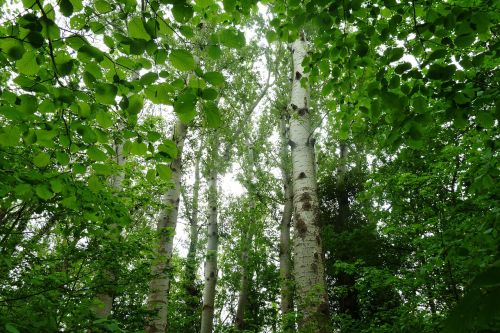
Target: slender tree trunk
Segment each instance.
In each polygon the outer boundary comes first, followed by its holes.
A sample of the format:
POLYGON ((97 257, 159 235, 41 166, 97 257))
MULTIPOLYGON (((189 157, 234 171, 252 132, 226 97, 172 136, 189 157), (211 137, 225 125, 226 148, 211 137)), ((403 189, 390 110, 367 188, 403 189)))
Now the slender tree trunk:
POLYGON ((319 203, 318 199, 315 169, 314 143, 312 136, 310 122, 309 97, 308 90, 301 85, 301 78, 306 77, 301 64, 306 54, 306 41, 302 32, 300 36, 292 45, 293 61, 293 80, 291 96, 291 104, 290 139, 292 162, 292 171, 295 234, 294 241, 294 269, 298 300, 298 308, 300 317, 299 328, 301 332, 331 332, 329 321, 329 309, 324 272, 324 263, 319 224, 319 203))
POLYGON ((203 301, 201 325, 201 333, 212 333, 213 329, 213 323, 217 274, 217 262, 218 240, 218 197, 217 180, 218 176, 217 163, 217 156, 218 140, 214 140, 215 142, 212 147, 208 184, 208 202, 209 206, 207 235, 208 239, 204 271, 204 282, 203 301))
POLYGON ((190 239, 189 248, 186 260, 184 283, 184 286, 186 298, 186 304, 185 313, 187 321, 185 327, 185 332, 198 332, 200 323, 199 319, 200 305, 199 301, 201 292, 197 286, 196 281, 197 260, 196 259, 199 235, 199 223, 198 219, 200 180, 201 144, 200 147, 200 151, 196 153, 195 160, 193 194, 190 207, 187 210, 189 211, 190 235, 190 239))
POLYGON ((170 261, 172 256, 173 246, 173 241, 177 220, 180 197, 181 180, 182 156, 184 143, 187 132, 187 126, 177 119, 175 126, 173 136, 173 140, 176 144, 178 151, 177 157, 171 162, 172 178, 173 187, 166 194, 164 200, 168 207, 165 211, 162 212, 157 224, 157 231, 159 235, 159 240, 157 257, 152 268, 153 278, 150 284, 150 292, 148 300, 148 305, 153 314, 146 326, 146 332, 151 333, 162 333, 166 332, 167 322, 168 296, 170 284, 170 261))
POLYGON ((251 226, 247 226, 246 230, 242 236, 243 246, 241 257, 241 274, 237 308, 235 319, 235 326, 237 330, 242 331, 245 329, 245 312, 248 305, 249 287, 249 283, 250 273, 248 268, 249 249, 252 243, 253 239, 252 234, 250 230, 251 226))
POLYGON ((284 332, 290 332, 294 330, 294 318, 290 318, 290 314, 293 310, 293 293, 292 268, 290 230, 293 210, 293 195, 292 180, 290 176, 290 159, 288 147, 289 134, 287 129, 288 125, 288 117, 286 112, 283 112, 280 120, 281 156, 280 167, 283 181, 284 197, 284 206, 280 226, 280 250, 279 254, 280 258, 281 299, 281 309, 284 332))
POLYGON ((342 231, 346 229, 350 210, 348 194, 345 181, 347 169, 347 157, 348 151, 346 142, 341 141, 339 144, 339 162, 337 170, 337 193, 336 193, 339 206, 338 219, 338 224, 336 227, 342 231))
MULTIPOLYGON (((117 277, 116 270, 110 267, 102 271, 99 283, 101 284, 101 289, 96 294, 97 303, 92 309, 94 316, 101 319, 106 318, 111 314, 115 293, 115 288, 117 277)), ((124 172, 120 171, 115 176, 111 177, 109 181, 112 187, 118 192, 122 191, 123 186, 124 172)), ((119 166, 123 166, 125 162, 125 159, 123 155, 123 143, 115 143, 113 147, 115 151, 115 161, 119 166)), ((112 232, 120 232, 115 229, 119 227, 114 223, 111 227, 112 232)), ((113 266, 113 261, 109 263, 113 266)), ((112 249, 109 253, 113 253, 112 249)))

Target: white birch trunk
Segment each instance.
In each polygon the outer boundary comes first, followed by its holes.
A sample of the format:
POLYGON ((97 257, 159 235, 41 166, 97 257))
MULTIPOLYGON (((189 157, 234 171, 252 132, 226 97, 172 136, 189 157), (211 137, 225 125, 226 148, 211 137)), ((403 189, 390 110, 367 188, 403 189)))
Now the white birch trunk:
POLYGON ((147 333, 165 333, 167 326, 168 296, 170 285, 170 261, 172 256, 173 246, 173 241, 177 220, 180 196, 182 165, 182 158, 184 143, 187 132, 187 126, 177 119, 174 130, 173 140, 176 144, 178 151, 177 157, 171 162, 172 178, 173 187, 166 194, 164 200, 168 207, 160 216, 157 225, 157 230, 159 237, 158 251, 152 268, 153 278, 150 284, 150 293, 148 299, 148 307, 153 312, 153 316, 148 321, 145 329, 147 333))
POLYGON ((319 203, 318 199, 315 168, 314 144, 312 137, 310 122, 309 91, 301 85, 301 79, 308 76, 304 71, 301 64, 306 54, 306 41, 302 32, 300 36, 292 45, 293 65, 293 78, 290 108, 291 115, 290 126, 290 139, 292 163, 293 201, 294 211, 293 210, 295 232, 294 239, 294 269, 298 300, 299 322, 299 328, 300 332, 330 333, 329 316, 329 309, 325 282, 323 253, 319 225, 319 203))
POLYGON ((207 236, 208 238, 205 264, 204 271, 204 280, 203 303, 201 325, 201 333, 212 333, 213 329, 214 306, 215 300, 215 290, 217 278, 217 262, 218 240, 218 205, 217 201, 218 197, 217 181, 218 173, 216 169, 216 165, 215 154, 212 154, 212 163, 208 181, 208 198, 209 204, 207 236))

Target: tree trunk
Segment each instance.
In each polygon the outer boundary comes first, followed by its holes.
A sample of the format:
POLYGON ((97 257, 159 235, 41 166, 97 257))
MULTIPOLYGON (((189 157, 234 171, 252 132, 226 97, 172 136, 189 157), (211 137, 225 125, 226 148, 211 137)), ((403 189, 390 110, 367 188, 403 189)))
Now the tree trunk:
POLYGON ((215 298, 215 290, 217 278, 217 262, 218 240, 218 198, 217 179, 218 175, 217 166, 217 156, 218 140, 214 140, 215 142, 212 148, 208 184, 208 202, 209 206, 207 236, 208 238, 205 264, 204 269, 204 282, 203 301, 201 325, 201 333, 212 333, 213 329, 214 306, 215 298))
POLYGON ((187 322, 184 328, 185 332, 198 332, 200 323, 199 318, 200 305, 199 301, 201 293, 196 283, 196 278, 197 262, 196 258, 198 245, 199 233, 198 211, 199 207, 198 203, 200 186, 200 171, 201 149, 202 145, 200 145, 200 151, 196 153, 195 160, 194 180, 193 189, 193 194, 190 207, 187 209, 188 211, 190 227, 190 239, 189 248, 186 260, 184 283, 186 302, 185 314, 187 322))
POLYGON ((250 228, 252 227, 248 225, 242 237, 243 247, 241 257, 241 273, 239 293, 238 298, 237 309, 235 319, 235 326, 237 330, 241 331, 245 330, 245 312, 248 304, 249 288, 249 274, 248 265, 249 249, 252 243, 253 239, 252 234, 250 228))
MULTIPOLYGON (((112 268, 106 268, 102 273, 101 279, 99 282, 102 287, 95 295, 97 302, 92 308, 93 315, 98 319, 106 318, 111 314, 115 293, 115 288, 117 276, 116 270, 112 268)), ((109 181, 112 187, 118 192, 122 191, 124 175, 123 170, 109 179, 109 181)), ((119 166, 123 166, 125 162, 125 159, 123 155, 123 143, 114 143, 115 161, 119 166)), ((116 223, 111 225, 111 230, 115 233, 117 227, 116 223)), ((111 254, 112 250, 108 249, 111 254)))
POLYGON ((295 233, 294 242, 294 268, 298 299, 299 321, 299 328, 301 332, 331 332, 329 321, 329 308, 324 275, 324 261, 319 226, 319 206, 315 170, 314 142, 312 136, 310 122, 309 97, 308 90, 301 85, 301 78, 306 77, 301 64, 306 54, 306 42, 303 32, 300 36, 292 45, 293 61, 293 80, 291 96, 290 146, 291 144, 294 218, 295 233))
POLYGON ((284 332, 292 332, 294 329, 294 318, 290 318, 290 314, 293 310, 293 295, 292 272, 291 247, 290 236, 290 231, 293 209, 293 194, 292 181, 290 175, 290 158, 288 148, 289 133, 287 128, 288 122, 288 115, 283 111, 280 121, 281 155, 280 167, 283 181, 284 197, 284 206, 280 226, 280 250, 279 254, 280 258, 281 301, 281 308, 283 327, 284 332))
POLYGON ((151 333, 165 333, 167 325, 168 296, 170 284, 170 261, 172 256, 174 235, 177 222, 180 194, 181 180, 182 156, 184 143, 187 132, 187 126, 177 119, 175 126, 173 136, 173 140, 176 144, 178 151, 177 157, 171 162, 172 178, 173 187, 166 194, 164 200, 169 207, 161 213, 157 226, 157 231, 159 235, 159 240, 157 256, 154 264, 152 268, 153 278, 150 284, 150 293, 148 299, 148 304, 149 308, 153 313, 152 318, 149 319, 146 326, 146 332, 151 333))

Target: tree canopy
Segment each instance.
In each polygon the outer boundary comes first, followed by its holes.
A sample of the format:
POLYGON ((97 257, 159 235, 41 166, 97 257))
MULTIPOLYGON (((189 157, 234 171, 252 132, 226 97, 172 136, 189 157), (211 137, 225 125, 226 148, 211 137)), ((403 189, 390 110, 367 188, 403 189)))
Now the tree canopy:
POLYGON ((492 0, 309 0, 305 1, 251 0, 0 0, 0 332, 286 332, 500 332, 499 138, 500 100, 500 4, 492 0))

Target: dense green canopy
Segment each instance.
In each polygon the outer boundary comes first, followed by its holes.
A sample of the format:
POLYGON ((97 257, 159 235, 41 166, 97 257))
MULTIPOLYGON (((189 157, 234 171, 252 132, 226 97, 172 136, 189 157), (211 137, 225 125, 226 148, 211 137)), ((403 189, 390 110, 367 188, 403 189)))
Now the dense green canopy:
POLYGON ((287 196, 284 191, 280 145, 280 120, 294 118, 290 82, 298 81, 310 91, 310 110, 319 199, 319 218, 332 332, 496 332, 500 330, 500 194, 499 190, 500 48, 500 5, 494 0, 311 0, 307 1, 249 0, 59 0, 0 0, 0 332, 143 332, 155 313, 147 303, 161 234, 174 238, 174 252, 165 273, 170 277, 167 332, 199 332, 202 312, 203 262, 214 254, 218 263, 213 332, 287 332, 301 330, 301 304, 297 302, 290 313, 282 313, 280 293, 286 285, 280 275, 280 221, 287 196), (170 179, 181 172, 179 223, 169 230, 157 230, 157 220, 173 208, 163 197, 177 186, 170 179), (204 250, 210 234, 205 231, 215 201, 218 208, 218 253, 204 250), (307 42, 308 52, 302 64, 305 73, 292 72, 291 42, 301 39, 307 42), (176 146, 176 123, 188 128, 183 150, 176 146), (215 169, 220 181, 217 197, 211 201, 209 183, 215 169), (100 316, 102 294, 112 298, 110 313, 100 316), (244 310, 238 311, 243 291, 247 293, 244 310))

